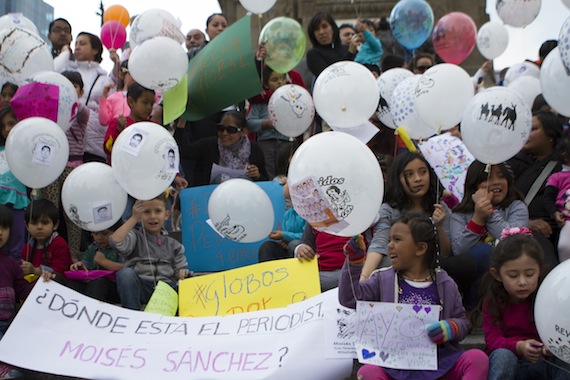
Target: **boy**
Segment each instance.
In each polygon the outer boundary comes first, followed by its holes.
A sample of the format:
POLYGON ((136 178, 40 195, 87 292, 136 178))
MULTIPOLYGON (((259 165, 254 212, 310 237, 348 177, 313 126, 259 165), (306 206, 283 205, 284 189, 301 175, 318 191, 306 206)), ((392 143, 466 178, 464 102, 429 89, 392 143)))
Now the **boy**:
POLYGON ((133 207, 131 217, 109 237, 109 243, 111 247, 116 249, 125 260, 124 268, 117 272, 116 277, 119 296, 123 307, 140 311, 142 304, 148 302, 156 284, 160 279, 176 289, 176 280, 186 278, 189 273, 183 247, 179 242, 163 234, 164 222, 169 218, 169 212, 166 208, 167 198, 162 194, 151 200, 147 201, 137 200, 133 207), (140 219, 144 231, 133 229, 140 219))
MULTIPOLYGON (((82 261, 75 262, 70 267, 70 271, 83 270, 104 270, 117 271, 123 268, 117 251, 109 246, 109 238, 122 224, 121 220, 109 228, 102 231, 92 232, 93 242, 86 250, 82 261)), ((118 296, 116 282, 106 277, 102 277, 91 280, 83 281, 69 281, 70 288, 74 289, 90 297, 104 302, 113 303, 118 302, 118 296)))
MULTIPOLYGON (((153 108, 155 95, 154 90, 148 89, 135 82, 128 87, 127 96, 127 102, 130 108, 130 115, 125 118, 123 115, 111 120, 107 129, 104 140, 104 149, 108 156, 108 162, 111 163, 111 153, 113 145, 120 133, 127 127, 137 122, 149 120, 153 108)), ((142 134, 140 138, 142 141, 142 134)))
POLYGON ((69 248, 67 242, 56 233, 59 223, 59 210, 53 203, 46 199, 39 199, 32 202, 25 211, 25 217, 26 227, 31 237, 29 241, 23 248, 21 254, 22 261, 21 266, 24 275, 32 274, 37 276, 41 276, 43 270, 54 273, 56 281, 63 282, 64 278, 63 273, 72 265, 72 260, 69 248))

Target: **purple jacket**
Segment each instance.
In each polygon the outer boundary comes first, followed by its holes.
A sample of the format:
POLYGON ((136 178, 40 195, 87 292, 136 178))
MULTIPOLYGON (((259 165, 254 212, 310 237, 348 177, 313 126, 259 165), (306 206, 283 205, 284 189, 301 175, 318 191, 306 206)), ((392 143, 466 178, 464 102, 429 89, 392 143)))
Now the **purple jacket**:
MULTIPOLYGON (((461 297, 456 284, 445 271, 441 270, 437 276, 436 283, 442 309, 440 313, 440 320, 451 319, 455 321, 459 328, 459 334, 455 339, 438 346, 438 371, 429 371, 384 369, 390 376, 396 379, 436 379, 445 375, 453 366, 463 352, 459 342, 465 338, 469 331, 469 323, 466 317, 461 297)), ((339 284, 339 301, 344 307, 356 308, 356 301, 353 295, 353 289, 357 300, 380 302, 395 302, 395 291, 396 273, 392 267, 382 269, 371 276, 368 280, 361 282, 359 280, 363 265, 351 264, 345 261, 341 273, 339 284)))

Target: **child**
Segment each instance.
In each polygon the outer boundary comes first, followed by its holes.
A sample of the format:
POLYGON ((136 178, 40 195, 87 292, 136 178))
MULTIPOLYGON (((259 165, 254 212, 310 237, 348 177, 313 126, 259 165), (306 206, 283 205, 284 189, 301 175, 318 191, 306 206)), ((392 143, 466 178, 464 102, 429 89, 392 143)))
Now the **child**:
POLYGON ((570 136, 563 136, 559 141, 557 145, 557 149, 562 165, 562 171, 552 174, 547 181, 544 194, 544 208, 552 217, 561 229, 558 242, 558 257, 561 262, 570 258, 570 220, 570 136))
POLYGON ((98 113, 100 125, 108 126, 111 121, 121 115, 130 115, 131 110, 128 103, 127 94, 129 86, 135 82, 128 71, 128 60, 123 62, 122 61, 118 75, 119 82, 117 87, 121 91, 117 91, 108 96, 111 89, 115 87, 113 83, 107 84, 104 89, 99 100, 99 109, 98 113))
MULTIPOLYGON (((60 176, 53 182, 41 191, 43 197, 49 200, 58 208, 62 209, 61 198, 61 192, 63 184, 65 180, 71 171, 83 163, 83 155, 85 134, 90 114, 89 108, 81 102, 79 102, 77 115, 70 127, 65 133, 69 144, 69 157, 65 168, 60 176)), ((66 212, 60 212, 65 216, 59 227, 58 231, 66 236, 70 251, 74 260, 81 260, 80 248, 81 242, 81 228, 73 223, 67 216, 66 212)), ((80 73, 76 71, 65 71, 60 73, 69 80, 73 85, 80 99, 84 93, 84 83, 80 73)))
POLYGON ((438 268, 438 230, 432 220, 422 213, 407 213, 391 225, 388 254, 392 262, 392 267, 378 271, 365 281, 359 282, 359 278, 365 256, 364 246, 360 237, 351 239, 344 248, 348 259, 343 265, 339 286, 339 302, 346 307, 355 308, 357 300, 417 304, 426 304, 441 305, 440 321, 427 326, 427 333, 432 341, 437 344, 438 369, 434 371, 420 371, 389 369, 371 365, 364 365, 358 372, 359 379, 421 378, 486 379, 488 370, 488 358, 481 350, 463 351, 458 343, 468 334, 469 326, 457 286, 445 271, 438 268))
MULTIPOLYGON (((111 227, 102 231, 92 232, 93 242, 87 249, 83 256, 83 260, 73 263, 70 267, 70 271, 83 270, 106 270, 117 271, 123 268, 123 264, 121 262, 117 251, 109 246, 109 238, 122 224, 121 220, 111 227)), ((112 303, 118 302, 118 296, 116 282, 104 277, 103 277, 88 281, 70 281, 69 286, 74 289, 88 296, 105 302, 112 303)))
MULTIPOLYGON (((275 230, 270 233, 269 237, 273 241, 266 241, 260 246, 258 254, 258 262, 263 262, 277 259, 290 258, 294 256, 295 241, 301 239, 305 225, 305 220, 299 216, 292 206, 283 214, 282 230, 275 230)), ((290 200, 290 195, 288 185, 286 182, 283 188, 283 195, 286 200, 290 200)))
POLYGON ((10 101, 14 96, 17 90, 18 90, 18 86, 16 84, 9 82, 5 82, 2 86, 1 90, 0 99, 0 108, 3 108, 10 105, 10 101))
POLYGON ((387 253, 390 227, 393 222, 399 218, 402 213, 409 211, 422 212, 433 219, 438 229, 439 241, 442 258, 442 266, 459 285, 461 290, 470 287, 476 262, 467 256, 451 256, 450 227, 451 213, 446 204, 437 199, 438 193, 437 189, 438 183, 435 174, 424 157, 420 153, 410 152, 404 152, 396 157, 392 164, 387 176, 385 200, 381 207, 378 218, 378 222, 374 225, 374 230, 361 276, 362 280, 367 279, 373 271, 380 267, 386 267, 390 265, 390 260, 387 253))
POLYGON ((46 199, 39 199, 32 202, 26 210, 25 215, 26 226, 28 233, 32 236, 27 244, 23 248, 21 254, 22 263, 21 268, 25 275, 32 274, 38 276, 42 276, 42 270, 54 273, 56 282, 64 282, 64 277, 63 273, 71 266, 72 260, 68 245, 64 239, 60 237, 56 231, 59 224, 59 210, 53 203, 46 199))
POLYGON ((478 282, 489 267, 489 260, 493 247, 488 244, 499 238, 501 231, 508 227, 528 227, 528 210, 521 196, 515 188, 513 176, 505 164, 492 165, 490 173, 485 172, 485 164, 475 160, 470 166, 466 174, 464 196, 462 202, 453 209, 451 227, 452 234, 451 239, 454 254, 461 256, 471 256, 476 262, 476 275, 471 289, 467 290, 465 300, 468 310, 474 310, 478 302, 477 292, 478 282))
MULTIPOLYGON (((540 245, 532 236, 532 232, 526 228, 506 229, 501 235, 502 239, 491 256, 490 270, 485 275, 483 281, 483 300, 482 304, 483 326, 490 363, 489 379, 556 379, 569 378, 569 375, 541 359, 547 352, 539 337, 533 318, 534 299, 543 273, 543 251, 540 245)), ((550 360, 558 361, 553 356, 550 360)))
MULTIPOLYGON (((265 164, 267 173, 270 179, 275 178, 277 169, 280 164, 278 161, 279 155, 283 146, 290 146, 296 143, 294 139, 284 135, 275 129, 268 113, 268 106, 266 102, 258 102, 252 103, 247 118, 247 127, 249 132, 257 133, 257 142, 264 154, 265 164)), ((275 72, 269 67, 265 65, 262 72, 263 76, 262 79, 263 87, 271 94, 280 87, 286 84, 286 75, 275 72)))
POLYGON ((364 41, 361 45, 359 50, 354 60, 356 62, 364 65, 369 68, 375 77, 378 78, 380 74, 380 63, 383 53, 383 49, 379 39, 375 36, 376 30, 374 23, 370 20, 358 20, 356 24, 356 28, 363 37, 364 41))
POLYGON ((126 118, 122 115, 110 121, 104 140, 104 149, 108 156, 108 162, 111 163, 111 153, 113 145, 119 134, 127 127, 137 122, 144 121, 148 121, 152 112, 154 101, 154 90, 148 89, 135 82, 130 85, 127 92, 127 102, 130 108, 130 114, 126 118))
POLYGON ((177 279, 184 279, 189 273, 183 247, 179 242, 163 234, 163 224, 169 216, 166 206, 167 201, 165 195, 161 194, 152 200, 146 201, 137 200, 132 209, 132 216, 109 237, 109 245, 118 251, 120 256, 125 259, 124 268, 116 273, 117 286, 122 306, 129 309, 140 310, 142 304, 148 302, 156 284, 160 280, 167 282, 175 289, 177 279), (133 229, 140 219, 143 227, 139 230, 133 229))
MULTIPOLYGON (((0 339, 3 337, 16 313, 16 307, 18 302, 24 300, 30 292, 33 286, 24 279, 23 274, 17 262, 5 254, 0 254, 0 339)), ((10 240, 10 234, 13 221, 12 215, 9 209, 4 206, 0 206, 0 249, 4 248, 10 240)), ((3 363, 0 363, 0 379, 16 378, 23 375, 20 372, 3 363)))
POLYGON ((4 205, 10 209, 14 221, 11 227, 11 240, 9 245, 5 247, 9 252, 10 256, 19 262, 21 250, 25 243, 26 230, 24 219, 25 209, 30 203, 27 193, 27 188, 13 174, 8 166, 4 149, 7 137, 9 133, 18 122, 15 115, 12 110, 11 106, 7 105, 0 109, 0 174, 0 204, 4 205))

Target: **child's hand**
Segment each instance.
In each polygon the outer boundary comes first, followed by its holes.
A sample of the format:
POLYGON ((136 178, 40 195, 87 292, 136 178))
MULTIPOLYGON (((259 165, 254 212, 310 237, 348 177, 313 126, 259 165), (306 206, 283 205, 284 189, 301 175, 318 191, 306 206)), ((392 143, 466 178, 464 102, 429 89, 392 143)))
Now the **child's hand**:
POLYGON ((173 182, 176 188, 179 189, 184 189, 188 187, 188 182, 185 178, 180 176, 176 176, 173 182))
POLYGON ((428 336, 434 343, 438 344, 442 344, 449 341, 453 340, 457 336, 459 332, 459 328, 457 324, 452 320, 443 320, 430 324, 427 328, 428 336))
POLYGON ((258 47, 258 49, 256 53, 256 59, 259 61, 264 61, 267 56, 267 51, 264 45, 263 44, 259 44, 258 47))
POLYGON ((269 238, 273 240, 282 240, 283 238, 283 233, 282 231, 274 230, 269 234, 269 238))
POLYGON ((45 270, 42 270, 41 273, 41 277, 43 278, 44 282, 47 282, 55 278, 56 277, 55 273, 50 272, 45 270))
POLYGON ((303 260, 310 261, 314 259, 316 255, 316 254, 313 249, 309 246, 305 244, 300 244, 296 250, 295 256, 302 262, 303 260))
POLYGON ((120 58, 118 54, 115 49, 110 49, 112 50, 109 50, 110 55, 109 56, 112 61, 116 64, 118 64, 120 62, 120 58))
POLYGON ((36 274, 36 269, 31 262, 30 262, 23 260, 21 264, 21 268, 24 274, 36 274))
POLYGON ((366 246, 364 242, 363 238, 361 234, 352 237, 344 246, 343 249, 344 253, 348 258, 350 262, 360 262, 365 259, 366 253, 366 246))
POLYGON ((86 271, 87 271, 87 269, 83 263, 84 262, 79 261, 72 264, 71 263, 70 270, 73 271, 82 269, 86 271))
POLYGON ((109 83, 105 85, 103 91, 101 95, 101 97, 106 98, 108 95, 111 89, 115 87, 115 84, 113 83, 109 83))
POLYGON ((521 341, 516 342, 516 352, 522 355, 531 362, 535 363, 539 361, 542 354, 543 348, 543 344, 537 340, 531 339, 521 341))
POLYGON ((187 269, 181 269, 179 272, 179 280, 182 280, 188 277, 189 277, 190 271, 187 269))
POLYGON ((248 177, 255 179, 260 177, 260 173, 258 168, 257 166, 253 164, 249 164, 246 169, 246 173, 248 177))
POLYGON ((446 215, 445 211, 442 205, 440 204, 434 204, 434 213, 433 211, 432 216, 433 222, 437 225, 439 225, 445 219, 446 215))
POLYGON ((145 207, 145 202, 141 200, 136 200, 133 206, 132 213, 132 217, 133 217, 137 220, 141 220, 141 216, 142 216, 145 210, 146 206, 145 207))
POLYGON ((101 266, 102 266, 102 264, 106 259, 105 255, 101 251, 97 251, 93 259, 93 262, 98 265, 101 266))
POLYGON ((117 130, 120 131, 124 130, 126 126, 127 121, 124 115, 119 115, 117 119, 118 124, 117 126, 117 130))
POLYGON ((364 33, 368 28, 367 24, 363 23, 360 19, 358 19, 355 26, 358 32, 360 33, 364 33))
POLYGON ((477 224, 484 225, 491 215, 493 211, 493 206, 491 202, 492 197, 492 193, 487 190, 489 189, 485 186, 477 190, 472 196, 472 198, 475 204, 474 210, 474 214, 473 219, 477 224))
POLYGON ((565 222, 565 220, 564 216, 561 212, 557 211, 554 214, 554 218, 558 226, 560 227, 564 226, 565 222))

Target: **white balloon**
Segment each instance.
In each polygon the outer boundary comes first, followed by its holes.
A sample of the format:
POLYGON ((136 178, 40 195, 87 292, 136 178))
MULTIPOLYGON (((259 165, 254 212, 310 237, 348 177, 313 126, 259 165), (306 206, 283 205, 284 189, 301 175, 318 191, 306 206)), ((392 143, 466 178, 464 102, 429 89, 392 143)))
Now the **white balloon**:
POLYGON ((409 70, 401 68, 392 68, 382 73, 377 80, 377 84, 379 91, 379 102, 376 114, 380 121, 386 126, 392 129, 396 129, 397 127, 392 118, 390 110, 390 105, 395 88, 405 79, 412 77, 414 74, 409 70))
POLYGON ((316 111, 327 123, 342 128, 354 127, 362 124, 370 118, 375 111, 378 105, 379 93, 376 81, 369 69, 362 65, 351 61, 341 61, 328 66, 316 79, 313 90, 313 95, 316 111))
POLYGON ((517 92, 531 108, 533 104, 535 99, 541 92, 541 87, 540 80, 532 76, 523 76, 516 79, 506 87, 517 92))
POLYGON ((511 158, 521 150, 530 135, 532 117, 530 108, 518 93, 508 88, 502 87, 492 87, 476 94, 466 108, 461 125, 462 139, 470 153, 479 161, 486 164, 499 164, 511 158))
POLYGON ((407 133, 410 138, 417 140, 427 138, 431 136, 435 133, 433 129, 424 122, 420 117, 416 109, 415 90, 421 75, 415 75, 404 80, 397 86, 393 92, 390 104, 390 110, 394 124, 398 127, 402 127, 407 133))
POLYGON ((566 68, 570 71, 570 17, 568 17, 564 23, 560 31, 559 35, 558 44, 558 48, 563 62, 566 68))
POLYGON ((39 36, 39 32, 37 28, 33 22, 21 13, 10 13, 0 17, 0 30, 5 29, 9 29, 18 27, 19 28, 27 30, 39 36))
POLYGON ((544 60, 541 66, 540 78, 542 93, 547 103, 559 113, 570 118, 570 104, 567 99, 570 99, 570 77, 562 61, 559 51, 557 47, 550 52, 544 60))
POLYGON ((63 130, 54 122, 48 119, 39 117, 32 117, 19 122, 9 133, 5 146, 6 158, 11 171, 18 180, 28 187, 33 188, 42 188, 48 186, 60 176, 66 166, 69 156, 69 146, 67 138, 63 130))
POLYGON ((162 9, 150 9, 138 15, 133 21, 131 26, 129 43, 131 50, 145 41, 155 37, 161 36, 171 38, 179 44, 182 44, 185 40, 185 35, 180 31, 181 22, 174 17, 171 13, 162 9))
POLYGON ((540 78, 540 68, 536 64, 529 62, 525 61, 511 66, 507 71, 504 78, 504 85, 507 86, 512 82, 518 78, 522 76, 532 76, 536 78, 540 78))
POLYGON ((57 123, 65 132, 69 129, 73 121, 77 115, 78 105, 78 101, 77 92, 74 86, 67 78, 60 74, 52 71, 41 72, 34 75, 34 76, 28 81, 54 85, 59 87, 58 114, 57 123))
POLYGON ((139 122, 130 126, 121 132, 114 144, 111 155, 113 172, 118 182, 125 191, 136 199, 149 200, 164 192, 170 185, 178 172, 179 162, 179 153, 177 144, 173 137, 166 129, 159 125, 151 122, 139 122), (171 150, 174 154, 174 159, 171 163, 168 157, 171 150))
POLYGON ((384 185, 381 169, 375 156, 367 146, 356 138, 346 133, 333 131, 315 135, 303 143, 296 151, 289 166, 288 181, 292 202, 296 212, 315 228, 339 236, 353 236, 363 232, 373 224, 382 203, 384 185))
POLYGON ((212 193, 208 201, 208 213, 209 217, 218 231, 227 238, 236 242, 247 243, 257 242, 266 238, 273 229, 274 221, 274 212, 272 203, 265 191, 252 181, 244 179, 230 179, 217 186, 212 193))
POLYGON ((149 89, 166 91, 175 87, 182 79, 186 73, 188 68, 188 58, 182 46, 170 38, 164 37, 155 37, 136 47, 132 52, 129 58, 129 72, 136 82, 149 89))
POLYGON ((507 47, 509 42, 508 30, 500 23, 491 21, 482 25, 477 34, 477 46, 479 51, 486 59, 493 60, 503 54, 507 47))
POLYGON ((534 21, 540 12, 541 0, 497 0, 496 6, 497 14, 505 24, 515 27, 524 27, 534 21))
POLYGON ((474 87, 471 79, 468 73, 458 65, 444 63, 442 64, 434 65, 423 74, 418 81, 415 90, 415 101, 417 112, 426 125, 432 128, 434 132, 439 132, 453 127, 460 123, 465 107, 474 95, 474 87))
POLYGON ((69 174, 64 182, 61 195, 63 207, 70 220, 82 229, 90 231, 102 231, 114 225, 121 217, 127 204, 127 194, 121 187, 113 175, 111 166, 97 162, 91 162, 80 165, 69 174))
POLYGON ((570 289, 570 260, 566 260, 555 267, 548 274, 542 282, 538 290, 534 306, 534 317, 537 330, 540 337, 546 348, 557 357, 567 363, 570 363, 570 351, 566 334, 562 332, 570 331, 570 315, 568 311, 570 308, 570 298, 568 294, 568 289, 570 289))
POLYGON ((307 90, 300 86, 293 84, 280 86, 271 96, 268 103, 268 113, 275 129, 285 136, 296 137, 304 133, 310 126, 314 118, 315 111, 312 97, 307 90))
POLYGON ((2 64, 0 71, 5 72, 2 76, 20 85, 28 78, 41 71, 53 71, 53 59, 50 51, 46 43, 36 34, 25 29, 17 28, 0 30, 0 60, 2 64))
POLYGON ((266 12, 273 7, 277 0, 239 0, 242 6, 248 11, 255 14, 262 14, 266 12))

